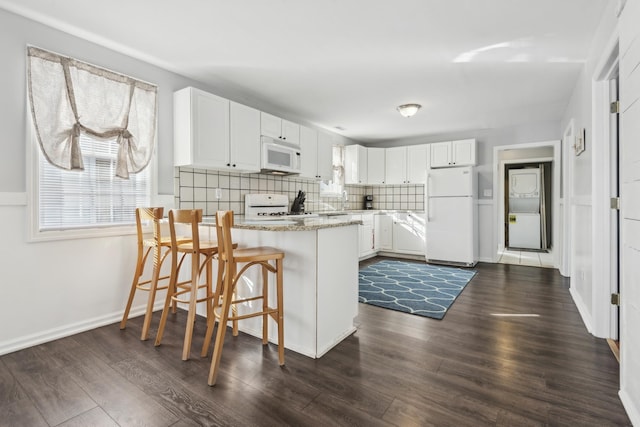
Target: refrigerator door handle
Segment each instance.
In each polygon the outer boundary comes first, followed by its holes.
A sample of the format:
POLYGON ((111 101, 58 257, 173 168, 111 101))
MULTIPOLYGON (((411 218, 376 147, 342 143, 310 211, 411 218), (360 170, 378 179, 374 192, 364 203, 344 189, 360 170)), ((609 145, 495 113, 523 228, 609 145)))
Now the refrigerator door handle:
POLYGON ((429 210, 430 205, 429 200, 430 202, 429 191, 431 176, 427 171, 426 184, 426 198, 425 196, 426 202, 426 210, 425 208, 426 214, 426 222, 430 222, 430 208, 429 210))

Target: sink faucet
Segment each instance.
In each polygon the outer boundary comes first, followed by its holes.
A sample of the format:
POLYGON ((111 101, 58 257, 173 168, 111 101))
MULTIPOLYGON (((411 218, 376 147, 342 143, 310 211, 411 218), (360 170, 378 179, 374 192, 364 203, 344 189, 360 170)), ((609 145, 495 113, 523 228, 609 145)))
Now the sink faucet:
POLYGON ((341 210, 345 212, 346 208, 348 200, 348 194, 346 190, 345 189, 342 193, 342 198, 341 196, 342 203, 341 210))

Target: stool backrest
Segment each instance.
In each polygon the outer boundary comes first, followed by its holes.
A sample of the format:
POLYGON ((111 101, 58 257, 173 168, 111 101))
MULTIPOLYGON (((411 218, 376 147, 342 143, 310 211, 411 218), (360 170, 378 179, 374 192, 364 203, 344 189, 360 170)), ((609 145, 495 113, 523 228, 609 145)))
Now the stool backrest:
POLYGON ((138 242, 141 246, 144 240, 143 225, 143 221, 151 221, 153 225, 153 235, 156 245, 160 243, 161 238, 160 221, 163 217, 164 213, 164 207, 141 207, 136 209, 136 221, 138 242))
POLYGON ((218 249, 218 255, 222 261, 227 261, 233 257, 233 247, 231 233, 231 228, 233 227, 234 219, 234 215, 233 211, 216 211, 216 225, 218 249))
POLYGON ((173 209, 169 211, 169 225, 171 237, 172 248, 177 249, 178 240, 177 237, 175 224, 187 224, 191 226, 191 236, 194 250, 198 251, 200 247, 199 232, 199 225, 202 221, 202 215, 203 217, 202 209, 182 210, 177 210, 173 209))

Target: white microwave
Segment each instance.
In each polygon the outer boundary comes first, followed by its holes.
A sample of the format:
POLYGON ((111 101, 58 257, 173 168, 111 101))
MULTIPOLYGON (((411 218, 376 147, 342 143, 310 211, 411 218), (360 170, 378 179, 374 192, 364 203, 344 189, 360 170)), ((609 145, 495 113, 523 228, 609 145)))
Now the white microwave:
POLYGON ((300 148, 292 144, 286 143, 266 136, 262 136, 261 141, 261 168, 263 173, 268 173, 282 175, 295 174, 300 173, 301 163, 301 157, 300 148))

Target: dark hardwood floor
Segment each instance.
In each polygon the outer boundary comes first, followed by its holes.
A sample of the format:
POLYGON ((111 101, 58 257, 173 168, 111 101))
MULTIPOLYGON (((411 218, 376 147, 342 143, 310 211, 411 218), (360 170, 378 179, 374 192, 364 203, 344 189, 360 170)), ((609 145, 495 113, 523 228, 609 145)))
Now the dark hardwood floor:
MULTIPOLYGON (((317 361, 287 350, 285 367, 278 367, 276 346, 263 347, 258 339, 242 334, 234 338, 228 333, 216 387, 206 386, 209 360, 198 357, 206 323, 200 318, 196 324, 191 361, 180 361, 185 312, 170 317, 162 346, 155 348, 152 340, 140 342, 141 318, 132 319, 123 332, 114 324, 0 357, 0 426, 194 426, 198 425, 279 426, 379 426, 525 426, 548 425, 586 426, 631 425, 617 395, 619 387, 618 364, 605 340, 593 338, 586 330, 568 292, 568 282, 555 270, 514 265, 478 264, 478 272, 441 321, 359 304, 358 331, 317 361), (493 314, 530 314, 536 317, 497 316, 493 314)), ((155 313, 153 327, 157 326, 160 313, 155 313)))

